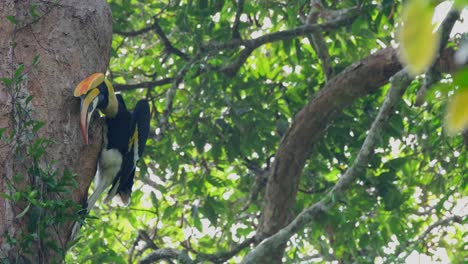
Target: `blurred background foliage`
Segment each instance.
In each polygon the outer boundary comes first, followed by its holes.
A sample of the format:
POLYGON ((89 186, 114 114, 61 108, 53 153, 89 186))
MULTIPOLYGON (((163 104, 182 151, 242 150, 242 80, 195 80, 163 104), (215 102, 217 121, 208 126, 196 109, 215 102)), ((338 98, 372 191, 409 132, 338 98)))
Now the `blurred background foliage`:
MULTIPOLYGON (((117 89, 121 91, 130 109, 141 97, 150 100, 152 109, 151 134, 140 168, 129 207, 98 205, 81 231, 81 236, 67 256, 67 263, 134 263, 158 248, 173 248, 187 251, 192 258, 228 251, 255 234, 263 204, 264 181, 261 177, 271 164, 280 141, 295 115, 327 81, 322 62, 312 45, 310 36, 299 36, 265 44, 255 49, 233 74, 226 68, 235 64, 243 48, 220 48, 216 45, 233 42, 237 39, 251 39, 270 33, 300 27, 311 10, 309 0, 287 1, 264 0, 256 1, 177 0, 165 1, 131 0, 111 0, 114 34, 108 75, 117 89), (243 11, 237 15, 240 2, 243 11)), ((467 261, 466 220, 452 221, 430 229, 431 225, 448 217, 467 214, 467 154, 462 138, 445 136, 442 123, 447 94, 432 97, 421 108, 414 105, 422 79, 416 78, 381 136, 378 149, 367 170, 334 209, 298 233, 289 241, 283 261, 290 263, 340 260, 344 263, 400 262, 415 252, 460 263, 467 261)), ((381 104, 388 86, 371 95, 361 98, 332 122, 323 138, 311 153, 302 175, 294 213, 298 213, 320 199, 331 188, 354 159, 381 104)), ((342 1, 322 0, 323 9, 342 10, 360 6, 359 14, 344 25, 323 33, 332 72, 338 73, 351 64, 378 50, 393 44, 395 30, 401 11, 401 1, 342 1)), ((248 251, 248 247, 224 261, 237 264, 248 251)), ((326 22, 327 18, 319 17, 318 22, 326 22)))

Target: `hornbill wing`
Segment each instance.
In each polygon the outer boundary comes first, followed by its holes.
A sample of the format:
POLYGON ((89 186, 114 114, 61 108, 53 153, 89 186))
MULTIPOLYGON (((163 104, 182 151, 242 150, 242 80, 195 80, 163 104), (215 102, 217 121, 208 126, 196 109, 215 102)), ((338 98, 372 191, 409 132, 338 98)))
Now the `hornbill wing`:
POLYGON ((134 135, 131 136, 134 141, 135 132, 137 137, 136 142, 130 143, 130 145, 133 145, 134 151, 137 146, 136 152, 138 155, 135 160, 135 164, 143 154, 146 144, 147 139, 149 134, 150 122, 150 112, 149 105, 147 99, 138 101, 132 114, 131 129, 130 131, 133 131, 134 135))
POLYGON ((131 116, 129 136, 128 149, 123 158, 122 170, 118 174, 112 183, 112 187, 105 199, 106 202, 118 193, 122 201, 125 205, 129 203, 131 193, 134 180, 136 164, 144 152, 146 142, 149 133, 150 117, 149 103, 145 100, 140 100, 137 104, 131 116))

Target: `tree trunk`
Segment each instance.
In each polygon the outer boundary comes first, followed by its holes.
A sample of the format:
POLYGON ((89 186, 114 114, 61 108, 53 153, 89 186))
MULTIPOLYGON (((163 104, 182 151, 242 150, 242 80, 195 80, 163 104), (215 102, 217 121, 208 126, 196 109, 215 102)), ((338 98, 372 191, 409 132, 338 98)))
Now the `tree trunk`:
POLYGON ((10 85, 4 81, 0 83, 0 129, 5 128, 4 136, 15 132, 14 137, 0 140, 0 193, 5 194, 0 197, 0 262, 19 263, 49 263, 60 262, 69 239, 73 222, 70 220, 53 222, 41 232, 30 226, 39 224, 40 217, 53 217, 44 212, 51 209, 25 199, 11 200, 15 193, 26 193, 28 188, 36 189, 41 197, 52 199, 56 202, 69 199, 81 204, 85 201, 90 183, 94 176, 102 139, 100 126, 95 126, 90 129, 90 145, 84 145, 79 126, 79 99, 73 97, 72 90, 80 80, 95 72, 105 72, 108 64, 111 45, 112 23, 110 10, 105 0, 66 0, 58 1, 20 0, 1 0, 0 6, 0 78, 13 79, 14 73, 23 63, 24 80, 16 84, 10 85), (38 172, 30 169, 33 162, 31 150, 27 147, 40 137, 53 140, 52 144, 45 145, 45 154, 36 161, 42 170, 49 171, 57 170, 56 180, 58 181, 66 169, 76 174, 78 188, 62 193, 58 196, 43 192, 44 179, 38 177, 38 172), (24 114, 16 106, 32 113, 26 118, 46 122, 34 136, 26 135, 28 124, 24 114), (42 234, 47 234, 49 242, 46 243, 42 234), (38 63, 33 65, 35 56, 39 56, 38 63), (25 98, 32 95, 30 103, 25 98), (49 245, 50 241, 56 241, 55 245, 49 245))

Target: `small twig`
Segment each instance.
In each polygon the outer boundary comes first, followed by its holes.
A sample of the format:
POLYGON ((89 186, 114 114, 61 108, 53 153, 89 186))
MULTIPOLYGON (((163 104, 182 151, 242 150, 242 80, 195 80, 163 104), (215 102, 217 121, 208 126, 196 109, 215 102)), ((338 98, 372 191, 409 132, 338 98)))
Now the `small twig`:
MULTIPOLYGON (((406 254, 402 257, 398 259, 405 260, 412 252, 414 247, 418 244, 425 241, 427 236, 432 232, 432 230, 438 227, 442 226, 446 226, 453 222, 457 223, 461 223, 467 216, 459 216, 456 215, 442 219, 439 220, 431 225, 417 238, 410 242, 410 241, 403 242, 399 244, 395 251, 393 255, 397 257, 404 251, 406 251, 406 254)), ((395 259, 390 259, 389 257, 386 261, 386 263, 395 263, 395 259)))
POLYGON ((115 84, 113 88, 117 91, 126 91, 141 88, 151 89, 155 87, 156 86, 161 86, 169 84, 173 82, 174 80, 173 78, 167 77, 169 78, 165 78, 158 80, 144 82, 133 84, 115 84))
POLYGON ((310 24, 301 26, 290 30, 280 31, 264 35, 260 37, 244 41, 236 39, 230 42, 219 44, 213 43, 209 43, 201 49, 213 52, 218 50, 227 49, 234 49, 244 45, 244 49, 239 54, 237 59, 232 63, 220 69, 220 71, 230 77, 234 76, 250 55, 255 49, 265 44, 282 40, 290 39, 318 32, 322 32, 332 30, 344 25, 356 16, 355 10, 352 11, 336 20, 321 24, 310 24))
POLYGON ((140 230, 138 231, 140 239, 146 242, 149 248, 156 250, 159 249, 159 248, 149 236, 147 232, 143 230, 140 230))
POLYGON ((320 32, 333 30, 341 26, 348 24, 350 19, 357 17, 357 12, 350 12, 345 15, 339 18, 322 24, 313 24, 300 26, 292 29, 266 34, 257 38, 246 40, 234 39, 228 42, 221 43, 217 42, 210 42, 202 46, 202 50, 214 52, 221 50, 235 49, 241 46, 256 48, 267 43, 275 42, 281 40, 285 40, 307 35, 316 32, 320 32))
POLYGON ((133 37, 144 34, 155 29, 155 27, 154 23, 151 25, 141 29, 140 30, 130 31, 122 32, 124 31, 114 30, 114 32, 112 33, 126 37, 133 37))
POLYGON ((143 177, 139 179, 146 185, 149 185, 150 186, 156 190, 160 189, 162 186, 162 185, 157 183, 154 181, 150 179, 148 178, 150 177, 143 177))
POLYGON ((213 254, 209 254, 197 253, 197 258, 196 256, 195 262, 203 262, 207 260, 216 263, 223 263, 225 262, 237 254, 242 250, 250 245, 255 242, 255 236, 245 240, 241 243, 239 244, 231 250, 230 251, 213 254))
POLYGON ((159 134, 156 135, 156 140, 159 140, 165 133, 168 127, 169 123, 169 117, 172 111, 173 107, 173 103, 177 89, 188 71, 189 67, 192 64, 187 64, 180 70, 175 79, 173 79, 171 87, 166 91, 166 100, 165 107, 161 116, 160 121, 159 127, 160 129, 159 134))
POLYGON ((232 38, 235 39, 241 39, 241 36, 239 31, 240 19, 241 15, 243 11, 244 1, 246 0, 238 0, 237 3, 237 7, 235 19, 232 29, 232 38))
MULTIPOLYGON (((425 101, 425 96, 428 90, 433 84, 441 79, 442 75, 435 64, 433 64, 426 73, 422 87, 418 91, 416 97, 415 105, 418 106, 422 105, 425 101)), ((439 48, 439 55, 434 59, 437 59, 442 51, 445 47, 447 45, 451 30, 456 22, 459 18, 460 14, 458 10, 451 10, 448 14, 441 25, 439 30, 441 33, 441 40, 439 48)))
POLYGON ((161 39, 167 52, 170 53, 174 54, 178 56, 186 61, 190 60, 189 56, 173 46, 171 42, 169 40, 159 24, 158 20, 155 16, 153 19, 153 23, 151 25, 139 30, 134 31, 130 31, 124 32, 116 30, 114 33, 120 35, 128 37, 134 37, 151 31, 155 31, 156 33, 161 39))
POLYGON ((243 212, 247 210, 250 206, 251 204, 257 200, 258 195, 265 187, 267 183, 270 171, 269 169, 265 169, 255 174, 255 181, 253 185, 249 194, 248 200, 245 204, 239 211, 239 212, 243 212))
POLYGON ((252 203, 256 201, 259 193, 263 190, 267 183, 270 171, 270 159, 273 157, 268 157, 265 168, 262 168, 247 158, 244 158, 244 163, 247 168, 253 172, 255 179, 255 181, 252 186, 249 195, 248 200, 245 204, 238 212, 244 212, 249 208, 252 203))
MULTIPOLYGON (((315 50, 316 54, 320 61, 322 66, 322 70, 326 81, 327 81, 333 77, 333 69, 330 62, 330 56, 328 50, 327 45, 321 32, 313 32, 308 37, 310 43, 315 50)), ((311 9, 307 17, 304 22, 306 24, 313 24, 317 23, 317 20, 320 14, 320 12, 323 8, 321 0, 315 0, 311 2, 311 9)))
POLYGON ((133 242, 132 246, 128 255, 127 262, 130 263, 128 264, 133 263, 133 257, 136 247, 137 247, 140 240, 141 239, 140 236, 137 236, 136 240, 133 242))
POLYGON ((158 249, 141 259, 139 263, 142 264, 148 264, 153 263, 159 260, 166 259, 175 259, 180 261, 180 263, 189 264, 191 264, 195 262, 188 256, 187 252, 174 249, 166 248, 162 249, 158 249))
POLYGON ((184 60, 189 62, 190 58, 189 56, 173 46, 160 26, 157 18, 154 18, 154 24, 153 22, 155 32, 156 32, 161 39, 164 45, 167 52, 170 53, 174 54, 178 56, 184 60))

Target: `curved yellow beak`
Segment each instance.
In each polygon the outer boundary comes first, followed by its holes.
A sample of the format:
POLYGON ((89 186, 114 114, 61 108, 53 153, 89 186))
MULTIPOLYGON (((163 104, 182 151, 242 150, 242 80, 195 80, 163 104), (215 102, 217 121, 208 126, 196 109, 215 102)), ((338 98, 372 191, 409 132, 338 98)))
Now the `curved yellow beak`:
POLYGON ((81 97, 80 123, 83 137, 86 145, 87 143, 88 145, 88 132, 89 122, 91 118, 92 114, 96 109, 101 99, 100 92, 98 88, 93 88, 93 89, 89 91, 86 95, 81 97))
POLYGON ((74 97, 81 97, 80 117, 80 121, 81 129, 85 144, 88 144, 88 132, 89 122, 92 114, 98 106, 101 99, 100 92, 96 87, 104 81, 104 75, 101 73, 94 73, 82 81, 78 84, 74 91, 74 97))
POLYGON ((88 93, 89 90, 96 87, 104 81, 104 74, 100 73, 95 73, 89 76, 78 84, 74 91, 74 95, 75 97, 79 97, 88 93))

